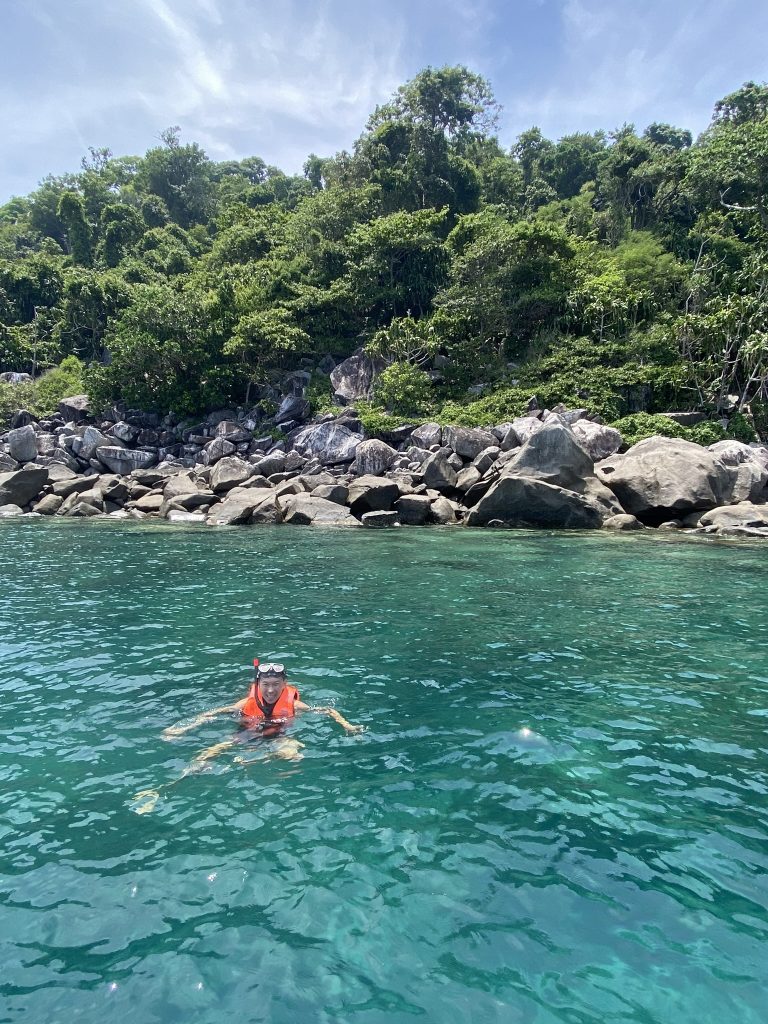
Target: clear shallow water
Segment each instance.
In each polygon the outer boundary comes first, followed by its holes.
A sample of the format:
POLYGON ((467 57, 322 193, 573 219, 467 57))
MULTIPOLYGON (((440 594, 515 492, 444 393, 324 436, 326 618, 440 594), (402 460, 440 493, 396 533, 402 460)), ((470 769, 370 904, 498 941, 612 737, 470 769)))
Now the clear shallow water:
POLYGON ((269 528, 225 531, 130 524, 5 521, 0 526, 0 1022, 97 1022, 107 1015, 139 1022, 470 1022, 763 1023, 768 972, 768 564, 766 547, 625 537, 413 530, 381 533, 269 528), (229 755, 170 789, 151 815, 136 816, 129 805, 133 792, 176 778, 199 749, 233 734, 227 717, 167 744, 159 736, 164 726, 244 694, 253 654, 285 660, 306 700, 334 702, 367 732, 349 738, 328 720, 306 715, 293 727, 306 755, 299 763, 271 760, 240 768, 229 755))

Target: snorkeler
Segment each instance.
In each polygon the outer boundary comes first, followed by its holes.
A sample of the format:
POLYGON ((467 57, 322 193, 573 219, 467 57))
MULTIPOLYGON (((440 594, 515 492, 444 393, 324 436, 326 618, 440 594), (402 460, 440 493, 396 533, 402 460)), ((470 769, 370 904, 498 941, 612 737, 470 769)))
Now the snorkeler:
MULTIPOLYGON (((167 727, 163 732, 163 738, 170 739, 181 735, 221 714, 239 712, 244 726, 252 736, 256 734, 260 739, 274 739, 269 752, 253 758, 235 757, 235 763, 247 765, 270 756, 288 760, 300 760, 302 744, 296 740, 282 735, 285 725, 299 711, 308 711, 329 716, 351 734, 361 732, 363 727, 349 722, 334 708, 327 706, 310 706, 301 701, 298 690, 288 683, 284 665, 279 663, 260 663, 254 659, 256 676, 246 697, 236 703, 215 708, 200 714, 184 725, 167 727)), ((153 810, 161 791, 175 785, 187 776, 201 770, 205 764, 243 740, 237 737, 216 744, 199 753, 185 769, 180 777, 155 789, 142 790, 133 796, 135 813, 143 814, 153 810)))

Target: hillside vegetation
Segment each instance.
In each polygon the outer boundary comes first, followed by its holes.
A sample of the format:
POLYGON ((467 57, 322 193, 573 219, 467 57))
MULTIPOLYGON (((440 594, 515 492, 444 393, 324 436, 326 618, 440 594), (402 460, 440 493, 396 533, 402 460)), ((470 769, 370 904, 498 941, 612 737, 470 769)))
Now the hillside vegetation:
MULTIPOLYGON (((391 363, 379 379, 368 421, 380 412, 469 424, 499 422, 520 412, 534 393, 542 404, 584 405, 608 420, 681 408, 730 415, 746 436, 768 424, 768 86, 748 83, 716 104, 711 125, 696 141, 686 129, 662 123, 547 140, 536 127, 525 131, 508 152, 496 140, 499 113, 489 83, 462 67, 427 68, 374 111, 352 151, 325 158, 310 154, 301 176, 288 176, 257 157, 216 163, 171 127, 143 157, 116 157, 106 149, 91 149, 78 173, 46 178, 35 192, 0 206, 0 370, 30 373, 33 384, 0 386, 0 412, 23 402, 46 413, 63 393, 85 388, 98 407, 121 399, 134 407, 184 414, 254 402, 289 369, 345 357, 362 345, 391 363)), ((317 373, 309 389, 317 410, 332 399, 327 377, 317 373)))

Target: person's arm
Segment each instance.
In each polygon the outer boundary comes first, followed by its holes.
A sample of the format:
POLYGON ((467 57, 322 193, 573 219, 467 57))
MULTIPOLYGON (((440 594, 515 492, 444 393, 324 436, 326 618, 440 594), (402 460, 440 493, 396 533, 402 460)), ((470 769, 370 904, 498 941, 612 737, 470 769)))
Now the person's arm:
POLYGON ((301 701, 296 701, 294 706, 296 710, 303 711, 308 711, 325 715, 330 717, 345 729, 348 733, 358 733, 364 731, 364 726, 352 724, 347 720, 334 708, 327 706, 310 706, 301 701))
POLYGON ((189 722, 182 725, 176 725, 166 728, 162 734, 163 738, 168 739, 181 735, 216 717, 221 714, 234 712, 242 709, 246 702, 247 697, 236 703, 212 709, 201 713, 189 722))

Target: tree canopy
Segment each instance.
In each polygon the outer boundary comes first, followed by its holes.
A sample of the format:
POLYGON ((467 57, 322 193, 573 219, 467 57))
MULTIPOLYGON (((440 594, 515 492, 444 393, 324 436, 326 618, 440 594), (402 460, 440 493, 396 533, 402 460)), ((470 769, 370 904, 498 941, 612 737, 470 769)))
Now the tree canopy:
POLYGON ((349 152, 308 156, 302 175, 287 175, 257 156, 217 163, 171 126, 143 156, 116 157, 106 148, 91 148, 76 173, 45 177, 36 191, 0 206, 0 369, 39 374, 69 360, 62 382, 80 366, 89 392, 104 405, 121 398, 135 406, 187 413, 247 401, 253 384, 273 381, 295 365, 317 365, 327 353, 339 360, 364 345, 391 363, 377 398, 400 414, 458 415, 474 401, 466 389, 481 384, 491 396, 466 416, 516 412, 533 392, 546 402, 577 400, 611 416, 678 406, 718 411, 734 405, 764 418, 768 397, 768 85, 749 81, 715 103, 710 127, 696 140, 687 128, 666 124, 607 126, 550 140, 534 125, 506 149, 496 135, 501 114, 488 81, 463 66, 424 69, 375 110, 349 152))

